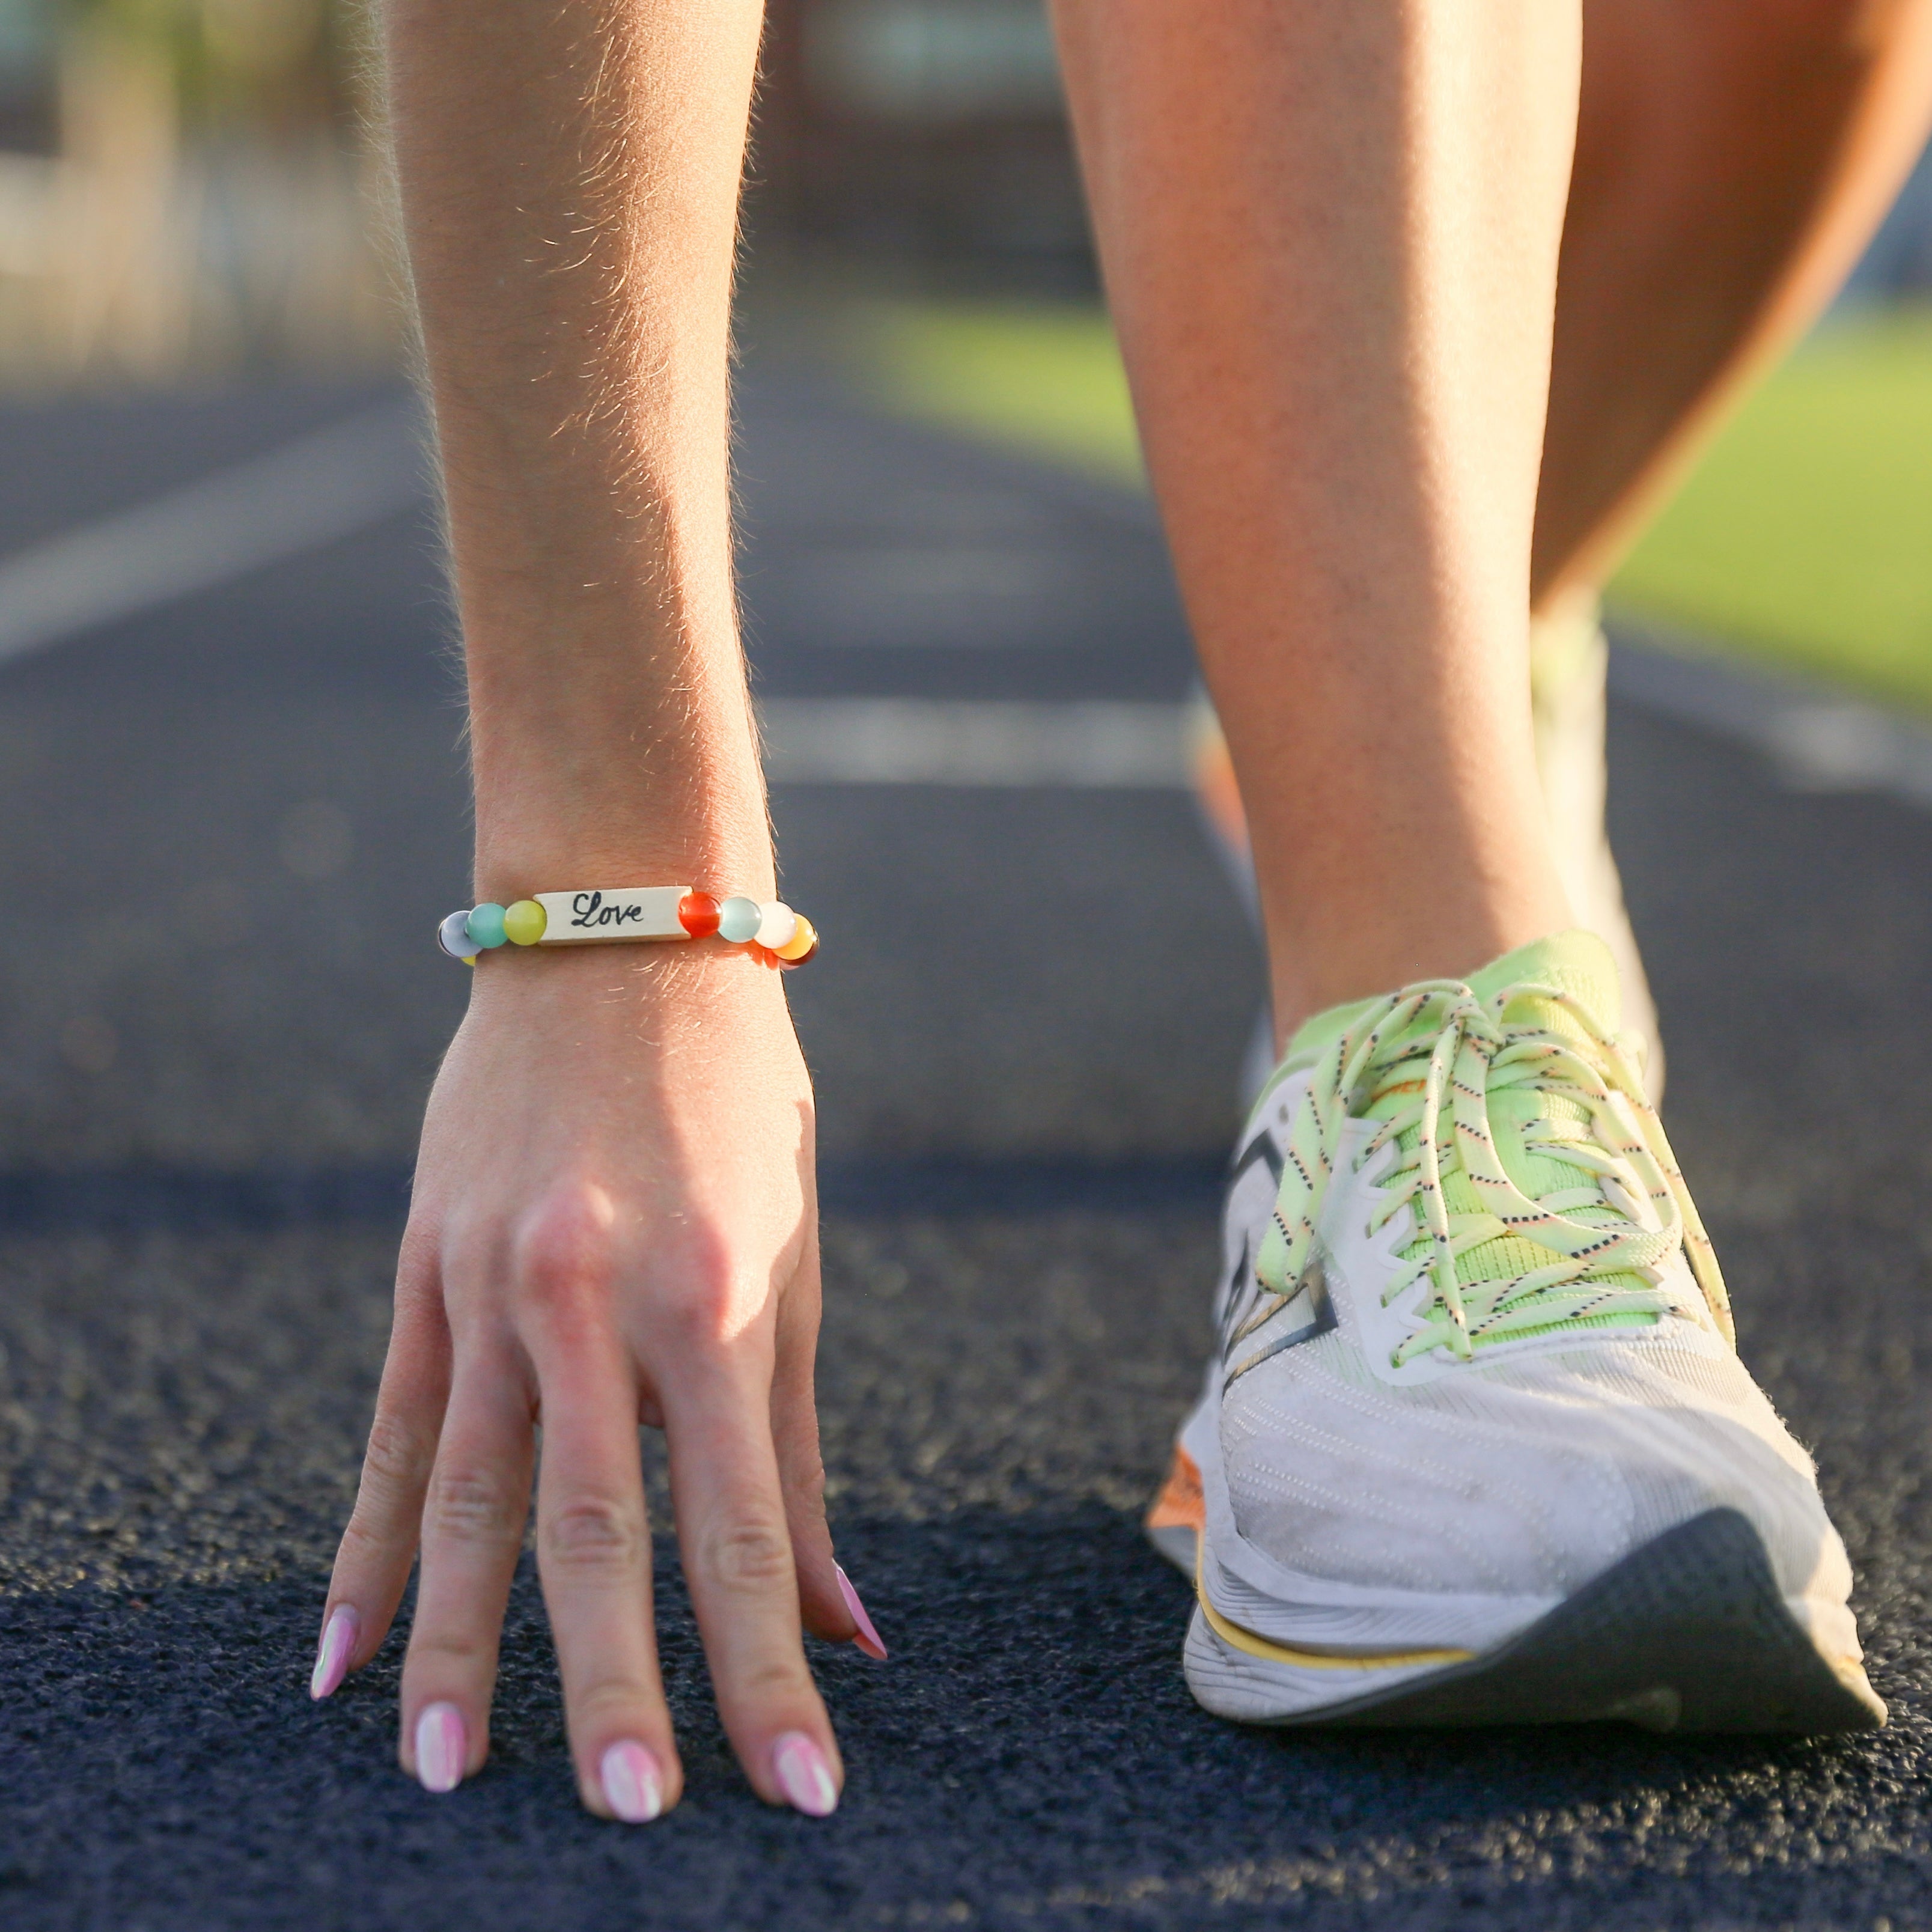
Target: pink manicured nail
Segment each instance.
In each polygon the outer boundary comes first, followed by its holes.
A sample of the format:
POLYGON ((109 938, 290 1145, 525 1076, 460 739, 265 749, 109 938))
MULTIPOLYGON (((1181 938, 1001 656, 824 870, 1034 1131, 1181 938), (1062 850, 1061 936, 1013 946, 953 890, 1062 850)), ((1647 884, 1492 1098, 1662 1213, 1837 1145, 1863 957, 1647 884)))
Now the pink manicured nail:
POLYGON ((888 1653, 856 1592, 842 1568, 835 1564, 835 1570, 843 1600, 857 1625, 859 1632, 852 1642, 863 1654, 877 1660, 886 1660, 888 1653))
POLYGON ((313 1700, 328 1698, 344 1680, 359 1630, 359 1616, 353 1606, 340 1604, 329 1614, 321 1638, 310 1682, 310 1694, 313 1700))
POLYGON ((775 1774, 788 1803, 806 1815, 822 1817, 830 1814, 837 1807, 838 1796, 827 1760, 818 1744, 804 1732, 792 1732, 782 1734, 775 1742, 772 1761, 775 1774))
POLYGON ((611 1744, 604 1754, 600 1763, 600 1778, 605 1799, 618 1819, 626 1822, 647 1822, 659 1816, 662 1808, 662 1787, 658 1766, 653 1756, 643 1744, 628 1739, 611 1744))
POLYGON ((454 1790, 463 1779, 467 1756, 466 1727, 461 1714, 453 1703, 442 1702, 428 1706, 418 1717, 416 1732, 416 1774, 425 1790, 440 1795, 454 1790))

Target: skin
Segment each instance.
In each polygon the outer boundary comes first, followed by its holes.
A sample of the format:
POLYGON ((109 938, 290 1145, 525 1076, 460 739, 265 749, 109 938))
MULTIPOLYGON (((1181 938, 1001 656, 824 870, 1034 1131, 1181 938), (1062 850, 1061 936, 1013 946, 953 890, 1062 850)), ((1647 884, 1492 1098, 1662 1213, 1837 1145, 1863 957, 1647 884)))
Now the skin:
POLYGON ((1576 110, 1581 22, 1575 0, 1486 0, 1454 8, 1374 0, 1334 7, 1227 0, 1207 10, 1154 0, 1056 0, 1054 19, 1108 295, 1184 598, 1247 807, 1279 1024, 1286 1034, 1318 1009, 1427 976, 1462 976, 1504 951, 1571 923, 1544 832, 1531 737, 1527 646, 1530 541, 1547 394, 1557 261, 1576 110))
MULTIPOLYGON (((1539 837, 1523 649, 1529 602, 1587 584, 1730 391, 1816 308, 1877 218, 1924 123, 1927 4, 1591 0, 1576 176, 1564 204, 1579 77, 1576 12, 1553 0, 1484 0, 1466 8, 1227 0, 1210 15, 1144 0, 1062 0, 1055 9, 1112 295, 1183 580, 1256 827, 1280 1015, 1481 961, 1568 922, 1539 837)), ((403 1692, 402 1763, 424 1706, 447 1700, 464 1718, 466 1773, 484 1763, 501 1616, 528 1517, 540 1424, 537 1546, 583 1802, 608 1816, 597 1767, 612 1743, 642 1743, 674 1804, 681 1775, 656 1661, 637 1424, 666 1430, 680 1540, 725 1725, 752 1784, 778 1803, 773 1742, 800 1730, 842 1774, 800 1634, 850 1640, 825 1522, 810 1376, 819 1310, 811 1094, 775 970, 713 943, 488 956, 430 1100, 397 1287, 395 1324, 359 1492, 323 1611, 357 1613, 351 1669, 375 1654, 422 1558, 403 1692)), ((751 0, 589 0, 580 8, 388 0, 384 18, 399 180, 447 490, 454 574, 470 668, 477 801, 476 896, 502 902, 562 884, 670 881, 770 897, 774 870, 730 591, 726 350, 735 206, 760 15, 751 0)))
POLYGON ((1430 972, 1460 973, 1559 923, 1521 752, 1527 685, 1522 612, 1591 596, 1731 403, 1824 308, 1878 223, 1932 126, 1932 5, 1919 0, 1589 0, 1584 8, 1580 122, 1562 225, 1552 343, 1520 333, 1527 298, 1545 316, 1550 149, 1571 70, 1570 9, 1488 6, 1451 20, 1395 4, 1347 10, 1222 7, 1208 23, 1157 4, 1055 0, 1054 15, 1110 298, 1206 676, 1225 724, 1252 836, 1282 1036, 1311 1011, 1430 972), (1493 170, 1482 229, 1431 258, 1452 224, 1418 192, 1406 220, 1362 236, 1361 202, 1408 167, 1425 184, 1493 170), (1430 46, 1472 49, 1498 34, 1513 52, 1480 55, 1483 86, 1427 127, 1430 46), (1547 393, 1531 548, 1522 570, 1522 435, 1547 393), (1322 224, 1348 183, 1348 246, 1382 248, 1379 285, 1337 274, 1348 249, 1322 224), (1428 260, 1435 308, 1394 294, 1428 260), (1535 380, 1485 392, 1485 367, 1535 380), (1366 380, 1370 348, 1380 350, 1382 387, 1366 380), (1453 465, 1431 468, 1444 434, 1453 465))
MULTIPOLYGON (((656 1667, 638 1424, 664 1428, 682 1552, 725 1727, 752 1785, 779 1803, 774 1742, 802 1731, 841 1778, 836 1739, 804 1658, 800 1629, 850 1640, 825 1521, 811 1376, 819 1304, 812 1095, 776 970, 718 942, 487 956, 430 1101, 397 1287, 394 1327, 359 1494, 328 1592, 360 1618, 352 1668, 373 1655, 398 1606, 420 1541, 422 1570, 403 1682, 400 1761, 412 1772, 419 1713, 447 1700, 464 1715, 468 1773, 484 1762, 500 1620, 529 1512, 536 1426, 543 1425, 536 1546, 584 1803, 608 1814, 598 1768, 608 1746, 634 1739, 657 1760, 667 1808, 680 1794, 680 1762, 656 1667)), ((476 892, 501 904, 556 885, 678 881, 768 899, 776 882, 730 580, 726 350, 736 203, 760 17, 755 0, 608 0, 568 9, 525 1, 392 0, 384 14, 398 172, 446 484, 454 572, 469 667, 477 812, 476 892)))
POLYGON ((1594 592, 1731 405, 1827 306, 1871 236, 1932 130, 1932 3, 1912 0, 1586 0, 1580 128, 1560 257, 1551 388, 1532 554, 1532 596, 1540 608, 1594 592))

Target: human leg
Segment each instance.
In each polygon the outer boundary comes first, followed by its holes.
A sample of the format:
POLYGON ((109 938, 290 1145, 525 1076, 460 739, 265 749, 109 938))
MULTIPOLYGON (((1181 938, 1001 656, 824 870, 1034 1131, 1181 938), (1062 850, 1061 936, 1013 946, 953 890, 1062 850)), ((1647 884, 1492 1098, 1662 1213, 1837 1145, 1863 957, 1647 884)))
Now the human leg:
POLYGON ((1550 402, 1532 560, 1532 599, 1540 607, 1594 591, 1723 412, 1828 303, 1884 214, 1932 125, 1932 6, 1920 0, 1722 0, 1688 8, 1672 0, 1586 0, 1580 128, 1558 272, 1550 402))
POLYGON ((1663 0, 1586 0, 1580 130, 1558 274, 1550 410, 1532 555, 1531 674, 1537 755, 1556 862, 1579 920, 1612 946, 1624 987, 1625 1035, 1642 1043, 1651 1096, 1662 1094, 1664 1058, 1654 1007, 1604 821, 1605 644, 1596 614, 1602 583, 1714 427, 1830 300, 1883 214, 1932 122, 1932 9, 1922 0, 1727 0, 1692 8, 1663 0))
POLYGON ((1574 20, 1553 8, 1230 6, 1213 14, 1060 0, 1062 42, 1111 298, 1184 592, 1240 780, 1287 1052, 1250 1116, 1230 1184, 1214 1356, 1150 1529, 1192 1544, 1198 1600, 1185 1653, 1190 1684, 1210 1710, 1262 1722, 1627 1719, 1658 1726, 1838 1729, 1882 1720, 1859 1667, 1847 1565, 1805 1460, 1736 1359, 1724 1282, 1660 1126, 1620 1046, 1616 969, 1600 943, 1567 924, 1535 790, 1527 682, 1528 550, 1574 64, 1574 20))
POLYGON ((1066 0, 1056 12, 1112 304, 1203 668, 1228 730, 1250 822, 1281 1030, 1334 1000, 1431 973, 1456 973, 1568 920, 1539 823, 1525 666, 1528 544, 1548 367, 1550 316, 1576 86, 1576 10, 1546 4, 1430 11, 1382 4, 1328 10, 1249 0, 1210 11, 1066 0))
MULTIPOLYGON (((1669 0, 1585 0, 1579 147, 1569 190, 1557 291, 1551 390, 1532 556, 1530 670, 1535 758, 1555 864, 1576 917, 1612 946, 1624 984, 1625 1034, 1643 1047, 1652 1096, 1661 1093, 1662 1058, 1654 1007, 1604 824, 1604 642, 1594 613, 1600 585, 1626 544, 1724 411, 1828 302, 1880 218, 1932 121, 1932 8, 1922 0, 1784 0, 1768 7, 1748 0, 1688 9, 1669 0)), ((1212 822, 1240 865, 1248 862, 1246 830, 1223 742, 1209 729, 1197 747, 1212 822)))

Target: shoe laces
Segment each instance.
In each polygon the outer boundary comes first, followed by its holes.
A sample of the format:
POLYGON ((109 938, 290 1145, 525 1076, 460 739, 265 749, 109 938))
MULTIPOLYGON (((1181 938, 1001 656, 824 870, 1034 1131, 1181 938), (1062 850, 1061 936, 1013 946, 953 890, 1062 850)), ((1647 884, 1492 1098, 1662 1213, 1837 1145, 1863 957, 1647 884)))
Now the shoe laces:
POLYGON ((1531 981, 1506 986, 1486 1000, 1460 982, 1411 986, 1366 1010, 1328 1050, 1295 1111, 1274 1216, 1256 1266, 1264 1286, 1288 1295, 1306 1266, 1344 1122, 1354 1117, 1378 1121, 1353 1162, 1360 1169, 1394 1144, 1396 1158, 1378 1184, 1370 1236, 1408 1208, 1418 1228, 1382 1297, 1387 1306, 1426 1276, 1430 1291, 1409 1317, 1413 1331, 1393 1354, 1396 1366, 1438 1348, 1466 1363, 1483 1347, 1566 1329, 1650 1326, 1679 1306, 1664 1276, 1681 1252, 1720 1332, 1734 1340, 1728 1300, 1716 1258, 1659 1120, 1628 1056, 1582 1003, 1557 986, 1531 981), (1550 1184, 1528 1193, 1510 1176, 1497 1143, 1496 1120, 1512 1122, 1526 1175, 1538 1171, 1550 1184))

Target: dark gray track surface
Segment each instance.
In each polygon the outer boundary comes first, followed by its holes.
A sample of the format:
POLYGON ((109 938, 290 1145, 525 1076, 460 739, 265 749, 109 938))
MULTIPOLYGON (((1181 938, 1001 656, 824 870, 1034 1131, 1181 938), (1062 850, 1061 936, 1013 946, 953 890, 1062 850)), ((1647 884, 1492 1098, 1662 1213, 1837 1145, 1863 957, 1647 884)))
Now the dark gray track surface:
MULTIPOLYGON (((1790 794, 1751 758, 1630 711, 1613 718, 1616 831, 1669 1030, 1672 1133, 1725 1260, 1748 1358, 1809 1443, 1851 1551, 1886 1732, 1837 1742, 1662 1739, 1633 1731, 1279 1735, 1238 1730, 1193 1706, 1178 1667, 1189 1592, 1139 1540, 1136 1518, 1197 1374, 1234 1070, 1259 987, 1254 950, 1179 796, 797 788, 776 800, 788 882, 828 935, 823 962, 791 981, 824 1112, 828 1310, 820 1376, 838 1548, 893 1649, 890 1664, 818 1653, 850 1772, 844 1809, 818 1823, 757 1804, 724 1751, 668 1542, 664 1645, 691 1774, 680 1811, 648 1831, 599 1824, 574 1804, 538 1594, 526 1574, 514 1598, 491 1766, 454 1797, 429 1798, 394 1768, 397 1641, 330 1705, 305 1699, 317 1607, 381 1357, 398 1209, 423 1091, 466 985, 429 940, 466 879, 458 712, 428 522, 405 520, 0 673, 0 1927, 41 1928, 386 1928, 1366 1926, 1898 1928, 1932 1924, 1924 1615, 1932 1573, 1924 1365, 1932 1360, 1932 819, 1875 800, 1790 794)), ((872 420, 753 356, 743 438, 758 664, 768 692, 1166 697, 1187 679, 1184 642, 1144 516, 1039 471, 872 420)), ((66 405, 0 418, 0 554, 344 411, 354 395, 266 391, 176 404, 66 405)))

